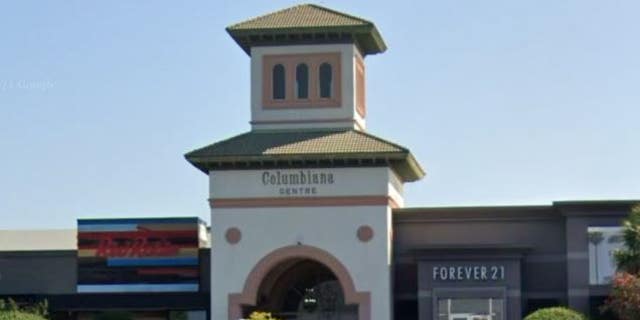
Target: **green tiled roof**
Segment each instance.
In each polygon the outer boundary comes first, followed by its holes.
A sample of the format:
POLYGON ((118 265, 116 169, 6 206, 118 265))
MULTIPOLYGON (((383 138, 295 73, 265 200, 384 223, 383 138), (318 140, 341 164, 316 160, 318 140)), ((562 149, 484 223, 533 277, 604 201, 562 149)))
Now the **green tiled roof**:
POLYGON ((202 171, 242 168, 262 168, 266 166, 279 167, 286 166, 352 166, 369 165, 378 166, 387 165, 392 167, 406 181, 412 181, 417 180, 424 176, 424 172, 417 162, 406 148, 361 131, 351 130, 325 130, 299 131, 283 130, 281 131, 251 131, 190 152, 185 155, 187 160, 202 171))
POLYGON ((246 52, 250 54, 250 47, 257 44, 299 43, 328 42, 343 43, 348 40, 355 42, 364 54, 380 53, 386 50, 386 46, 374 24, 367 20, 313 4, 303 4, 281 10, 232 25, 227 27, 227 31, 246 52))
POLYGON ((310 4, 302 4, 257 17, 252 19, 229 26, 228 30, 268 29, 301 28, 326 27, 355 26, 362 26, 371 25, 372 23, 366 20, 316 5, 310 4))

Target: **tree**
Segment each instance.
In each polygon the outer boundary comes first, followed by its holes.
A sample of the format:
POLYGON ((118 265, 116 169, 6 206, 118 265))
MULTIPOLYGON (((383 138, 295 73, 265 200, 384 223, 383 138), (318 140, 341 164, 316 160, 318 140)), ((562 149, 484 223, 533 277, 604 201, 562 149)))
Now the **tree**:
POLYGON ((625 248, 616 251, 614 255, 616 262, 619 271, 626 272, 635 275, 640 275, 640 205, 635 205, 628 218, 623 222, 623 236, 625 248))
POLYGON ((615 260, 619 271, 614 278, 612 285, 612 290, 603 309, 605 311, 612 311, 620 320, 635 320, 640 319, 640 205, 636 205, 631 211, 630 216, 623 222, 623 236, 625 247, 619 250, 614 253, 615 260))

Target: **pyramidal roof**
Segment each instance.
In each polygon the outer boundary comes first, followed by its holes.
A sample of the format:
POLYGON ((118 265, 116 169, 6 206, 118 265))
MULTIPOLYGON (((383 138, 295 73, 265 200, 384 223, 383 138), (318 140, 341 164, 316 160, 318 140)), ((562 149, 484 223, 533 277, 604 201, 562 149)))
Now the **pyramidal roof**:
POLYGON ((250 47, 256 45, 320 43, 343 43, 349 41, 353 42, 359 47, 363 54, 373 54, 382 52, 386 50, 386 46, 374 24, 367 20, 317 5, 313 4, 303 4, 284 9, 241 22, 227 27, 227 31, 246 52, 250 55, 250 47))
POLYGON ((371 25, 372 23, 366 20, 350 15, 312 4, 302 4, 296 6, 284 9, 229 26, 230 30, 282 28, 309 28, 321 26, 327 27, 330 26, 358 26, 371 25))
POLYGON ((207 174, 211 170, 264 168, 270 167, 339 166, 362 166, 371 165, 375 166, 390 165, 404 181, 414 181, 423 177, 425 173, 408 149, 365 132, 354 130, 319 130, 251 131, 190 152, 185 155, 186 159, 195 166, 207 174))

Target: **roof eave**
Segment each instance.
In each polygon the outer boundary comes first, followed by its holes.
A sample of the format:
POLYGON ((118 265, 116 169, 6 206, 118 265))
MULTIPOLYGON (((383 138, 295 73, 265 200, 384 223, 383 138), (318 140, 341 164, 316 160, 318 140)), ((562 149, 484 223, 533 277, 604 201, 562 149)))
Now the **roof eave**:
POLYGON ((190 163, 206 163, 259 162, 282 161, 309 161, 332 160, 361 159, 385 159, 391 161, 405 160, 405 152, 370 152, 348 153, 319 153, 291 154, 274 154, 226 156, 201 156, 194 154, 197 150, 194 152, 188 153, 184 156, 190 163))
POLYGON ((342 161, 360 159, 372 159, 381 160, 395 171, 401 178, 403 182, 413 182, 419 180, 425 176, 425 172, 412 155, 408 152, 391 152, 387 153, 357 153, 335 154, 303 154, 269 155, 237 156, 218 156, 214 157, 202 156, 197 156, 192 153, 185 154, 186 160, 207 175, 214 164, 233 164, 290 162, 292 163, 313 161, 317 162, 330 161, 342 161))
POLYGON ((407 174, 403 176, 405 176, 405 182, 412 182, 417 181, 423 178, 426 174, 425 170, 423 169, 415 158, 411 153, 407 153, 406 159, 404 161, 404 165, 406 168, 407 174))
POLYGON ((376 53, 375 51, 373 54, 382 53, 386 51, 387 50, 387 46, 377 28, 373 25, 371 25, 371 28, 370 35, 372 39, 376 45, 378 49, 376 53))
POLYGON ((329 33, 350 34, 354 42, 362 51, 363 55, 382 53, 386 51, 387 47, 381 35, 373 23, 369 24, 344 26, 327 26, 305 27, 271 28, 241 29, 235 29, 231 26, 226 28, 227 32, 249 57, 251 54, 251 47, 259 45, 250 41, 245 41, 246 38, 253 36, 260 36, 299 35, 312 33, 329 33))

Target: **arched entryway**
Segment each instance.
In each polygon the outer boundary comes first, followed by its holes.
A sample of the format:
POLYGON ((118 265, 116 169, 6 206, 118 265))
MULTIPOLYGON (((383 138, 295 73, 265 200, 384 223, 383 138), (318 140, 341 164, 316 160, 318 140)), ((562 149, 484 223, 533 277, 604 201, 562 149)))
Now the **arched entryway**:
POLYGON ((356 305, 349 305, 345 303, 343 290, 337 278, 330 269, 318 262, 308 259, 293 258, 276 265, 264 278, 259 288, 255 306, 244 306, 243 311, 243 316, 247 316, 253 311, 257 310, 270 312, 280 319, 311 320, 330 320, 334 319, 347 320, 357 320, 358 309, 356 305))
POLYGON ((356 292, 353 281, 348 271, 341 262, 327 252, 318 248, 302 245, 297 245, 280 248, 267 255, 257 263, 248 276, 242 293, 229 294, 229 320, 236 320, 245 317, 253 310, 268 311, 272 312, 284 319, 313 320, 327 319, 356 320, 370 320, 370 294, 366 292, 356 292))

